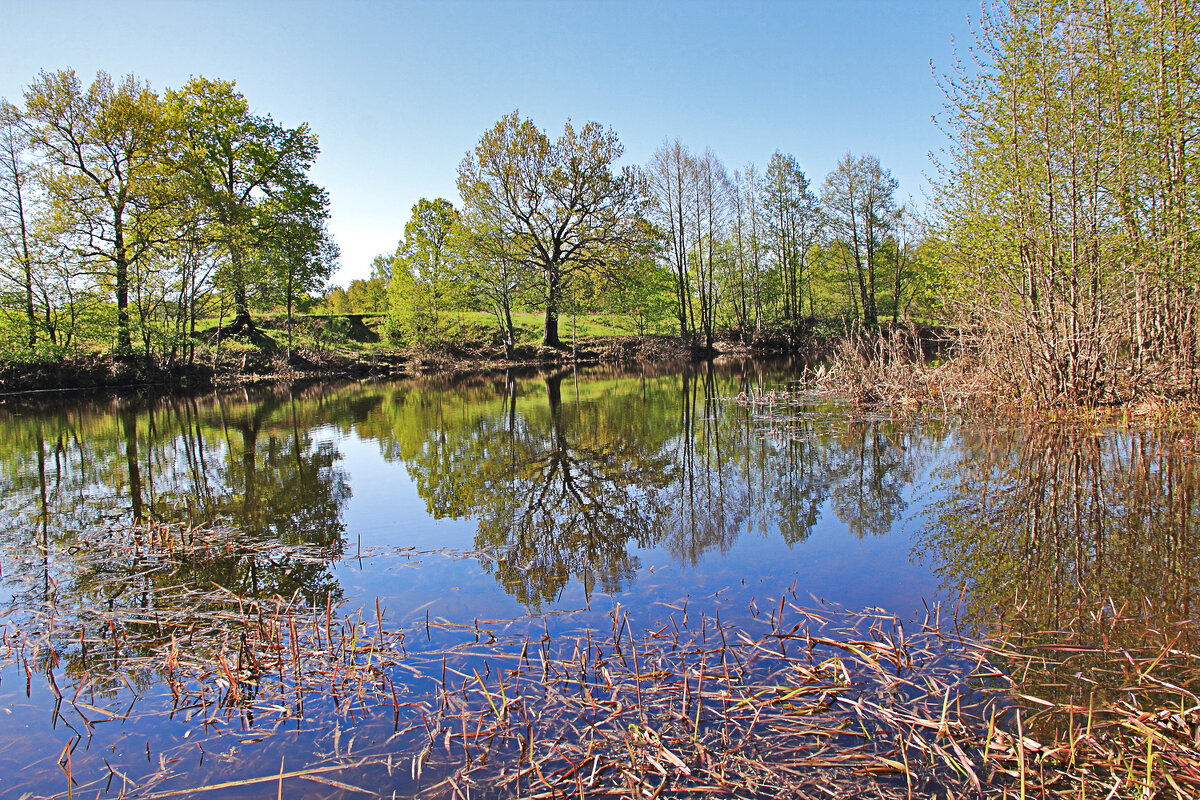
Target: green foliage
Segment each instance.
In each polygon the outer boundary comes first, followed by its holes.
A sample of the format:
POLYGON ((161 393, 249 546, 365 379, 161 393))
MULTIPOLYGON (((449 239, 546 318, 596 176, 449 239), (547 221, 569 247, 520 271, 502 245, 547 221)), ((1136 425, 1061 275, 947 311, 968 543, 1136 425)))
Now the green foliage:
POLYGON ((304 123, 293 129, 282 128, 269 117, 251 114, 246 98, 234 89, 234 82, 193 77, 182 90, 167 92, 173 115, 172 135, 175 139, 175 169, 184 180, 187 193, 198 201, 209 218, 210 234, 228 256, 217 273, 217 283, 231 292, 238 318, 248 321, 252 294, 261 302, 291 302, 294 296, 319 286, 331 272, 338 253, 324 226, 328 213, 328 196, 307 178, 318 151, 317 139, 304 123))
POLYGON ((948 291, 963 324, 976 334, 986 373, 1003 391, 1041 405, 1103 403, 1127 399, 1145 391, 1200 391, 1200 296, 1196 289, 1200 275, 1200 159, 1181 144, 1200 135, 1200 4, 1129 0, 1098 5, 1020 1, 992 9, 981 22, 978 45, 980 70, 948 79, 949 129, 954 146, 939 190, 948 291))
POLYGON ((350 307, 353 313, 375 314, 387 312, 389 307, 388 292, 388 281, 380 277, 373 277, 367 280, 360 279, 351 281, 346 290, 346 296, 350 307))
POLYGON ((439 198, 431 201, 423 198, 412 209, 412 216, 405 226, 404 237, 392 258, 377 257, 375 270, 391 273, 387 289, 388 333, 393 340, 414 345, 423 345, 438 340, 443 332, 440 316, 443 311, 458 306, 463 285, 467 282, 463 238, 458 213, 449 201, 439 198))
MULTIPOLYGON (((544 344, 559 345, 558 314, 576 274, 604 269, 608 264, 642 248, 648 228, 641 223, 646 201, 643 181, 637 171, 628 167, 615 171, 622 147, 614 132, 592 121, 577 130, 569 121, 553 143, 530 119, 522 120, 516 111, 497 122, 459 166, 458 187, 465 205, 464 226, 469 230, 475 265, 486 271, 501 267, 500 287, 493 281, 486 281, 493 294, 504 293, 502 314, 509 314, 515 291, 536 288, 545 309, 544 344)), ((482 283, 486 273, 476 273, 476 279, 482 283)))
POLYGON ((827 177, 822 189, 822 201, 832 234, 841 245, 839 249, 856 313, 868 328, 878 325, 880 301, 879 279, 884 269, 882 252, 894 221, 896 181, 873 155, 856 156, 847 153, 827 177))
POLYGON ((252 304, 290 307, 327 280, 339 254, 327 230, 328 198, 307 176, 317 152, 316 139, 304 125, 289 130, 249 111, 249 104, 230 82, 193 77, 182 90, 159 94, 131 75, 117 82, 101 71, 86 88, 73 71, 42 72, 24 93, 23 107, 0 102, 0 319, 6 352, 54 353, 95 349, 170 361, 195 358, 197 320, 210 315, 224 320, 227 305, 235 308, 235 326, 249 325, 252 304))
POLYGON ((418 280, 406 269, 396 269, 388 286, 388 313, 385 323, 385 329, 390 340, 398 344, 419 346, 429 344, 438 338, 439 329, 434 298, 426 283, 418 280))
POLYGON ((346 290, 337 286, 332 286, 325 294, 320 304, 320 309, 328 313, 337 314, 342 314, 353 313, 353 308, 346 290))
POLYGON ((90 273, 98 285, 110 293, 115 303, 115 350, 124 356, 132 353, 130 309, 131 290, 136 291, 134 272, 150 250, 166 236, 176 195, 162 175, 167 144, 167 118, 158 95, 131 75, 117 83, 101 71, 87 90, 71 70, 52 73, 42 72, 26 91, 22 120, 40 167, 37 173, 48 200, 46 228, 67 252, 80 262, 79 273, 90 273))

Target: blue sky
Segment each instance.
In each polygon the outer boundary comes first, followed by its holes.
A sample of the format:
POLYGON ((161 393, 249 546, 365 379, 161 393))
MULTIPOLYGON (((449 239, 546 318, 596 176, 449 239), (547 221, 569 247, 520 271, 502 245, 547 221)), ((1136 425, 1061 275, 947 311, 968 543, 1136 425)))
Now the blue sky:
POLYGON ((777 2, 653 2, 534 0, 416 2, 168 0, 65 2, 53 0, 0 0, 0 19, 9 35, 0 51, 0 95, 15 101, 40 69, 73 68, 87 82, 101 69, 117 76, 132 73, 159 89, 181 86, 191 74, 235 80, 254 110, 289 126, 307 122, 320 138, 321 152, 313 177, 332 195, 331 228, 343 252, 335 283, 366 276, 373 255, 393 249, 417 198, 445 196, 457 203, 456 166, 488 127, 515 107, 553 135, 567 118, 611 125, 625 145, 625 162, 643 164, 664 140, 678 137, 696 152, 710 146, 731 170, 752 161, 763 167, 775 149, 793 154, 816 187, 844 152, 875 153, 900 182, 899 197, 922 201, 930 153, 946 142, 931 120, 943 101, 929 65, 945 73, 971 40, 968 19, 978 16, 979 0, 845 0, 777 2))

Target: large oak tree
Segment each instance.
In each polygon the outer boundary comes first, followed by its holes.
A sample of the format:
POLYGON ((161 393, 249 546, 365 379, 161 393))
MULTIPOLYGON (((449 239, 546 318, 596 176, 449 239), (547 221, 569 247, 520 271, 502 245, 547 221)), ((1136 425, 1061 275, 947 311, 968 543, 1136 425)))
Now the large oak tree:
POLYGON ((648 230, 641 223, 646 203, 642 177, 634 168, 614 166, 623 149, 615 133, 592 121, 577 130, 568 120, 560 137, 552 142, 530 119, 521 119, 517 110, 497 122, 459 166, 458 187, 464 201, 466 222, 471 229, 489 232, 478 240, 490 259, 518 265, 540 273, 545 305, 543 344, 559 347, 558 314, 571 277, 584 270, 597 270, 641 247, 648 230))

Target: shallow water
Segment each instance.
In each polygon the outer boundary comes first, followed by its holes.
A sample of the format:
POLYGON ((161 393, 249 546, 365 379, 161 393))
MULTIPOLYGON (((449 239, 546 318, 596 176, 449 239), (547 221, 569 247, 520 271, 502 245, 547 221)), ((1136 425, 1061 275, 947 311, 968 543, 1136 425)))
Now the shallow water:
POLYGON ((225 782, 262 778, 265 782, 213 791, 205 797, 264 796, 271 775, 331 768, 287 779, 286 796, 363 796, 349 787, 406 797, 432 781, 415 777, 414 754, 431 738, 427 727, 401 735, 402 722, 438 681, 439 658, 480 679, 530 640, 615 627, 660 630, 683 613, 747 627, 785 597, 806 607, 873 608, 904 621, 942 613, 973 630, 985 630, 1014 596, 1031 601, 1030 625, 1059 622, 1094 595, 1144 599, 1177 619, 1191 612, 1200 564, 1195 432, 1073 434, 1069 431, 985 430, 928 420, 914 424, 870 418, 836 402, 805 396, 786 405, 733 401, 786 387, 796 372, 787 366, 747 362, 644 374, 599 371, 262 390, 165 399, 9 399, 0 410, 0 622, 4 627, 0 675, 0 776, 0 797, 45 796, 77 796, 161 796, 225 782), (316 688, 283 704, 267 696, 267 675, 238 685, 239 703, 204 693, 229 689, 252 656, 244 622, 282 609, 301 629, 279 633, 281 685, 285 662, 346 647, 347 659, 328 658, 329 686, 377 681, 386 703, 345 703, 316 688))

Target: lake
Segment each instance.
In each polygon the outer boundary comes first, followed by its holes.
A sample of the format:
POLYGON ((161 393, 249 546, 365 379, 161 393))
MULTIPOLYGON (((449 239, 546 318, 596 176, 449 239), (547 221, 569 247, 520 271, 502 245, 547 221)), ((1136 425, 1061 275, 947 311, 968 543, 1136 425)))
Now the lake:
MULTIPOLYGON (((698 743, 733 718, 728 693, 706 693, 705 678, 735 650, 736 635, 746 640, 789 629, 858 631, 881 642, 938 624, 986 637, 1002 616, 1030 632, 1065 630, 1087 641, 1115 635, 1089 612, 1097 600, 1143 608, 1142 619, 1169 625, 1189 619, 1196 601, 1200 559, 1197 432, 976 425, 939 419, 895 420, 792 389, 798 365, 746 361, 629 372, 609 369, 223 391, 191 397, 139 398, 8 397, 0 407, 0 797, 170 797, 208 789, 204 797, 531 796, 540 763, 560 770, 555 782, 581 794, 620 784, 618 761, 582 746, 615 726, 655 752, 663 775, 692 773, 663 752, 643 708, 636 723, 623 717, 657 685, 668 716, 698 743), (557 732, 543 762, 534 758, 536 724, 557 732), (592 678, 571 678, 583 702, 545 678, 575 669, 592 678), (699 668, 676 660, 683 651, 706 654, 699 668), (489 779, 468 781, 462 765, 473 764, 489 779), (720 655, 701 647, 719 635, 720 655)), ((855 731, 842 725, 823 742, 853 753, 855 731)), ((930 666, 956 675, 955 652, 937 652, 930 666)), ((830 779, 860 780, 829 756, 830 779)), ((1068 697, 1076 690, 1050 676, 1045 691, 1068 697)))

